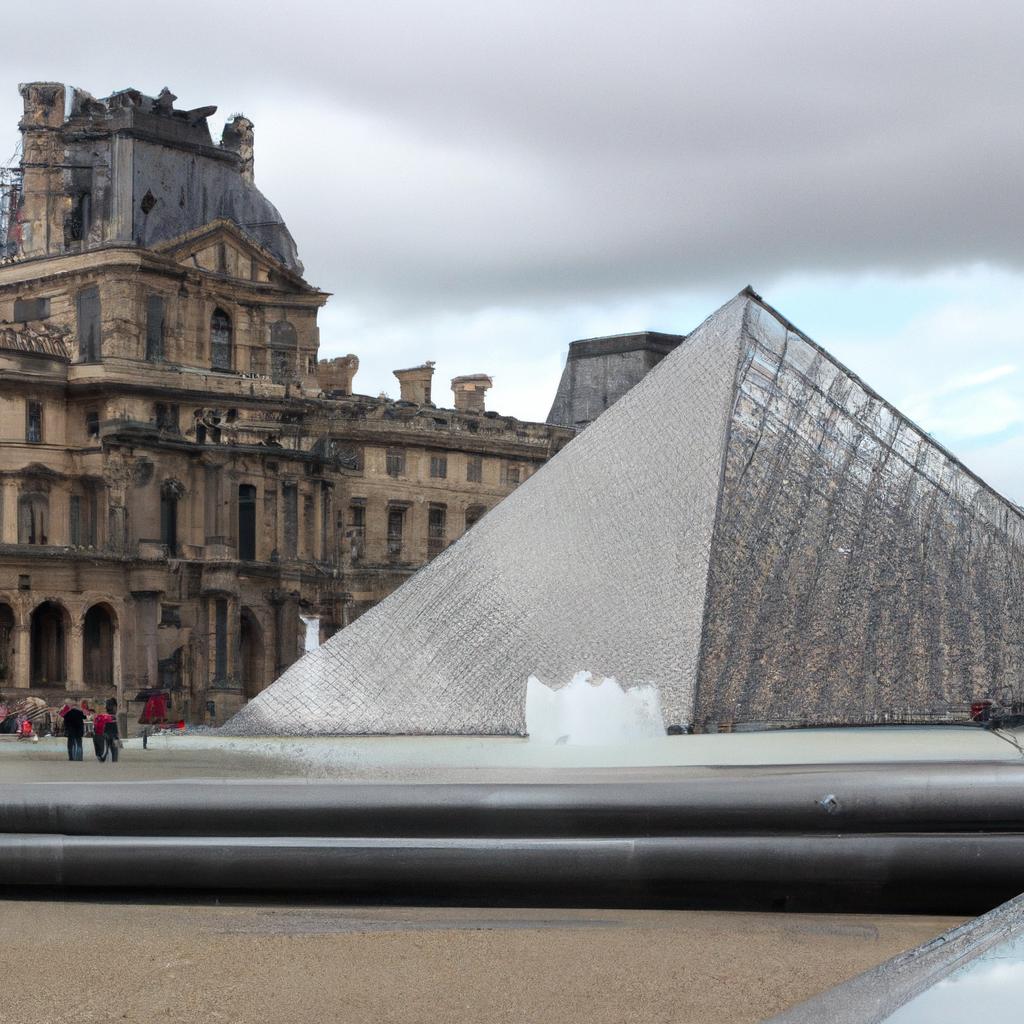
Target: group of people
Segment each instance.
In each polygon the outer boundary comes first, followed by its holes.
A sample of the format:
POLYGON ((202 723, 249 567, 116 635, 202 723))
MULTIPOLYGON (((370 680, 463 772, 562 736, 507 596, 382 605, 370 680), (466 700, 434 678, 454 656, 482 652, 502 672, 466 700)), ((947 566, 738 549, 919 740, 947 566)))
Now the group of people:
MULTIPOLYGON (((94 751, 98 760, 103 763, 109 757, 112 762, 117 762, 120 746, 120 739, 116 715, 116 706, 112 707, 109 702, 106 711, 102 713, 97 712, 92 718, 94 751)), ((64 724, 64 730, 67 741, 68 757, 70 761, 83 761, 83 743, 88 719, 91 712, 84 700, 80 705, 76 703, 65 704, 59 712, 64 724)))

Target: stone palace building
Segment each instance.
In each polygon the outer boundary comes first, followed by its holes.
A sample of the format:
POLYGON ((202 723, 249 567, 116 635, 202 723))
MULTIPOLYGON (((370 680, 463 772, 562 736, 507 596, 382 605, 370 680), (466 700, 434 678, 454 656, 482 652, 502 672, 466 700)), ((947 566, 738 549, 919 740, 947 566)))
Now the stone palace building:
POLYGON ((194 722, 223 721, 301 656, 307 637, 327 638, 384 597, 454 540, 573 437, 573 425, 526 423, 485 410, 486 375, 453 379, 454 408, 441 408, 432 392, 432 363, 397 371, 401 400, 353 394, 354 356, 319 361, 317 314, 329 296, 305 280, 292 235, 253 181, 253 124, 242 115, 229 119, 217 144, 206 125, 215 108, 179 110, 167 89, 154 99, 129 88, 102 100, 52 82, 23 85, 22 160, 5 177, 0 272, 0 689, 9 699, 32 693, 59 704, 70 694, 99 702, 116 695, 124 719, 133 720, 146 689, 169 690, 173 714, 194 722))

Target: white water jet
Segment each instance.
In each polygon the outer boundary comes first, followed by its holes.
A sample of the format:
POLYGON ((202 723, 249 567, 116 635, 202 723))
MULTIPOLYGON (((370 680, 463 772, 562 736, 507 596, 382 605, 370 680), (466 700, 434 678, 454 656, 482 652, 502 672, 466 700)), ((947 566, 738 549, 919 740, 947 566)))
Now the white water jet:
POLYGON ((559 743, 574 745, 619 745, 666 736, 658 688, 652 685, 639 686, 624 690, 614 677, 607 677, 594 684, 591 673, 585 671, 576 674, 568 685, 556 690, 548 687, 534 676, 528 678, 525 711, 527 730, 531 741, 550 744, 559 743))
POLYGON ((320 645, 320 618, 314 616, 308 617, 300 614, 300 619, 305 624, 304 653, 310 653, 318 649, 320 645))

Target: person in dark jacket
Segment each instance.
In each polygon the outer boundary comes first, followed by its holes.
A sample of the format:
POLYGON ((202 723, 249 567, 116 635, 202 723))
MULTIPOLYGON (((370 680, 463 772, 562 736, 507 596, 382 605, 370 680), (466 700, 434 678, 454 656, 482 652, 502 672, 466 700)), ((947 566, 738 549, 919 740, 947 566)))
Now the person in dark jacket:
POLYGON ((67 738, 68 756, 70 761, 83 761, 83 740, 85 729, 86 714, 81 708, 73 703, 63 716, 65 733, 67 738))

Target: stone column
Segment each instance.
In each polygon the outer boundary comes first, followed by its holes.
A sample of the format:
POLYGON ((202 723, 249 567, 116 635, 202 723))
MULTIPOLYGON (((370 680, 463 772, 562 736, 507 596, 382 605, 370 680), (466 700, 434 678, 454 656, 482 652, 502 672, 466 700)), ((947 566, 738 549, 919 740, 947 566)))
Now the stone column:
POLYGON ((17 482, 12 479, 7 479, 2 482, 2 494, 0 498, 2 505, 0 520, 2 524, 2 532, 0 538, 4 543, 16 544, 18 540, 18 491, 17 482))
POLYGON ((157 614, 158 592, 148 591, 133 591, 132 596, 135 602, 136 634, 136 643, 143 649, 146 675, 145 687, 150 688, 159 687, 157 631, 157 614))
POLYGON ((14 647, 14 661, 13 684, 16 689, 28 689, 31 683, 30 672, 31 653, 30 648, 30 626, 26 623, 16 623, 13 629, 14 647))
POLYGON ((84 653, 83 636, 84 628, 81 618, 72 621, 66 645, 65 655, 67 660, 65 665, 66 689, 71 692, 82 692, 85 688, 83 651, 84 653))

